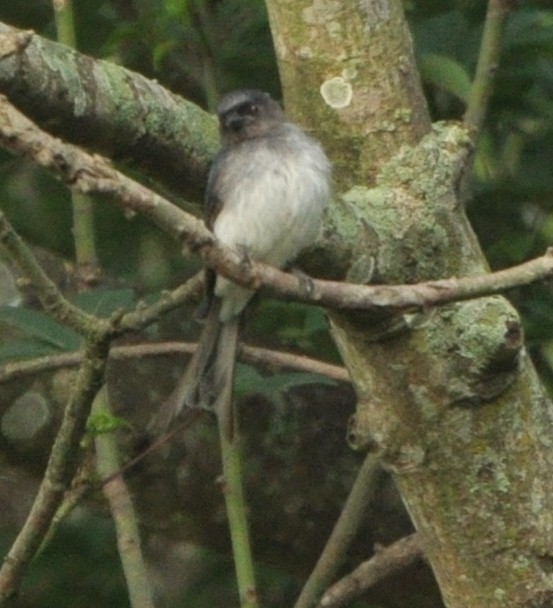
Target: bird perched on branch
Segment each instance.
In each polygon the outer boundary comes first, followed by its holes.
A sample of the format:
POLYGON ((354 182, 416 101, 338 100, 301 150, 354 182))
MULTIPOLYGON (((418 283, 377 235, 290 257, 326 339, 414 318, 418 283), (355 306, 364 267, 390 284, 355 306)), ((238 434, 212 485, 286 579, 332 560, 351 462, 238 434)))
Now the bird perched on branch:
MULTIPOLYGON (((212 166, 207 185, 205 209, 206 223, 221 243, 245 254, 252 260, 282 268, 293 260, 301 250, 312 244, 317 236, 330 191, 330 164, 319 143, 286 118, 279 104, 264 92, 249 89, 231 92, 223 97, 217 108, 222 146, 212 166)), ((183 376, 150 425, 150 429, 158 432, 166 429, 185 407, 214 409, 228 436, 232 434, 232 391, 240 315, 254 292, 206 269, 207 315, 198 346, 183 376)))

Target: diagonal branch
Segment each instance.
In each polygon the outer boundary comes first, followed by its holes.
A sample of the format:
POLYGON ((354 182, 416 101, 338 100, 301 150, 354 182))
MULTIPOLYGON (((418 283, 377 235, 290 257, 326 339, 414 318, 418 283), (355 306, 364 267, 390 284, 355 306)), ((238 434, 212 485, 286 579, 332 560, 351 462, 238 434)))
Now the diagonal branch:
POLYGON ((379 456, 369 453, 366 457, 358 473, 353 486, 332 532, 312 572, 303 588, 294 608, 314 608, 324 591, 339 571, 355 538, 377 490, 381 471, 379 464, 379 456))
POLYGON ((56 437, 48 462, 46 470, 30 512, 0 569, 0 605, 16 592, 29 564, 40 547, 48 531, 51 522, 76 469, 79 446, 93 399, 102 382, 108 353, 109 345, 105 338, 99 336, 88 341, 85 350, 85 359, 81 367, 70 399, 65 409, 60 429, 56 437))
POLYGON ((279 296, 336 309, 384 309, 400 311, 407 309, 427 307, 494 294, 518 286, 544 280, 553 276, 553 250, 549 250, 545 255, 520 265, 494 273, 430 281, 413 285, 356 285, 336 281, 308 280, 261 263, 247 262, 236 252, 220 244, 199 219, 183 211, 164 198, 115 170, 108 161, 96 155, 92 156, 74 146, 64 143, 41 130, 11 105, 5 98, 0 96, 0 145, 17 153, 24 154, 55 173, 73 188, 83 192, 92 192, 107 195, 129 213, 140 212, 147 216, 167 234, 180 241, 188 248, 199 253, 206 264, 222 275, 252 289, 267 288, 279 296))
POLYGON ((400 571, 423 558, 424 554, 417 534, 413 534, 377 551, 372 558, 361 564, 353 571, 340 580, 327 590, 317 608, 340 608, 348 606, 356 599, 365 593, 380 581, 396 572, 400 571))
POLYGON ((4 214, 0 210, 0 245, 15 263, 24 276, 31 281, 36 290, 42 305, 54 318, 71 327, 81 335, 85 335, 93 331, 96 326, 103 324, 100 320, 84 312, 66 300, 56 285, 44 272, 26 245, 13 229, 4 214))
POLYGON ((44 128, 70 142, 82 145, 117 159, 128 159, 180 195, 184 192, 195 199, 199 198, 204 186, 209 164, 218 146, 216 119, 195 105, 173 94, 159 84, 125 68, 106 61, 96 60, 35 34, 0 23, 0 92, 4 94, 21 110, 44 128))

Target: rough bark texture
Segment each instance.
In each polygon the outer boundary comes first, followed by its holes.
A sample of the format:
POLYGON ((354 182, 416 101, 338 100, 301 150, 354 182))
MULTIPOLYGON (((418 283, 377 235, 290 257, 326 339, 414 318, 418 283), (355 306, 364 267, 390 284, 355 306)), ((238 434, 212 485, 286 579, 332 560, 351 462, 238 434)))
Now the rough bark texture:
POLYGON ((112 63, 96 60, 33 34, 0 23, 0 90, 15 105, 43 128, 67 141, 101 152, 116 161, 125 161, 142 168, 159 182, 182 196, 200 199, 205 183, 209 164, 218 147, 216 119, 193 104, 169 92, 155 82, 112 63))
MULTIPOLYGON (((504 298, 490 297, 444 307, 419 315, 376 322, 367 315, 332 315, 334 335, 353 378, 358 397, 358 408, 351 436, 358 445, 380 450, 398 485, 423 542, 449 608, 544 607, 553 604, 552 477, 553 454, 550 439, 553 412, 522 346, 522 332, 517 314, 504 298)), ((460 128, 440 125, 427 137, 430 127, 417 79, 411 46, 399 0, 373 0, 344 3, 321 0, 268 0, 268 4, 289 112, 314 129, 332 155, 342 196, 332 217, 341 239, 356 237, 347 278, 377 282, 407 282, 483 271, 487 266, 465 216, 456 202, 455 189, 469 140, 460 128)))
POLYGON ((287 112, 305 127, 311 128, 324 140, 326 149, 332 158, 335 179, 339 185, 372 182, 381 163, 397 151, 398 141, 408 144, 415 143, 429 128, 429 119, 416 72, 412 70, 413 58, 409 32, 406 23, 401 20, 401 4, 379 1, 339 2, 331 0, 293 1, 268 0, 267 4, 285 97, 287 112))

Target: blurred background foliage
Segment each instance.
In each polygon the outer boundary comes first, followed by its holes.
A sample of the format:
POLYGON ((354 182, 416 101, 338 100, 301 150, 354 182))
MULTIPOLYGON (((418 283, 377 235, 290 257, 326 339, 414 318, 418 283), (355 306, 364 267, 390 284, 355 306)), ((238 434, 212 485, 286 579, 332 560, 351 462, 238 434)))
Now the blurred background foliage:
MULTIPOLYGON (((518 1, 506 28, 501 62, 487 120, 474 159, 474 169, 468 185, 467 207, 470 218, 493 270, 542 254, 553 241, 553 11, 550 0, 518 1)), ((256 86, 280 97, 278 74, 263 0, 73 0, 79 50, 99 58, 106 58, 140 72, 209 110, 213 108, 222 92, 241 86, 256 86)), ((460 119, 477 60, 486 6, 484 0, 404 0, 415 43, 417 58, 433 119, 460 119)), ((95 211, 96 237, 103 277, 101 288, 75 296, 86 309, 105 314, 177 284, 192 269, 177 249, 139 217, 130 222, 115 208, 96 200, 95 211)), ((52 273, 70 286, 70 263, 74 256, 70 199, 66 189, 37 167, 0 151, 0 205, 22 236, 35 246, 52 273)), ((251 333, 268 335, 267 344, 284 347, 294 345, 333 361, 337 356, 327 334, 323 314, 300 305, 265 301, 251 323, 251 333)), ((512 291, 509 295, 523 316, 529 347, 546 384, 553 389, 553 319, 550 283, 512 291)), ((0 360, 75 349, 76 337, 34 314, 15 316, 12 309, 2 308, 0 323, 10 328, 10 340, 0 344, 0 360)), ((56 31, 50 0, 13 0, 0 3, 0 20, 55 39, 56 31)), ((104 563, 104 541, 113 533, 94 518, 88 524, 91 532, 85 540, 81 532, 72 534, 78 556, 89 554, 91 570, 96 570, 94 559, 104 563)), ((33 581, 55 566, 74 569, 78 559, 71 559, 55 545, 39 558, 33 581)), ((108 571, 105 588, 113 589, 113 597, 96 597, 92 602, 78 601, 79 605, 125 606, 124 594, 117 590, 122 578, 108 571)), ((39 587, 44 593, 32 593, 21 606, 78 605, 73 601, 39 587)), ((1 271, 0 305, 17 304, 18 295, 1 271)), ((243 369, 244 382, 261 386, 264 380, 243 369)), ((179 605, 206 606, 205 596, 179 605)), ((163 323, 151 331, 153 337, 165 336, 163 323)), ((70 580, 87 578, 74 572, 70 580)), ((281 387, 290 381, 284 374, 281 387)))

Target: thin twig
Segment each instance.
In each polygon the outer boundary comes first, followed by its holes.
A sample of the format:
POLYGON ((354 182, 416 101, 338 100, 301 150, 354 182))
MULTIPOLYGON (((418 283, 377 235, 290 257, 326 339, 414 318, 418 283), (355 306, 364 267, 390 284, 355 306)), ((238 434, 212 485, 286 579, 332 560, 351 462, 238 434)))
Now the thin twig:
POLYGON ((33 285, 44 309, 50 313, 55 319, 71 327, 83 336, 89 333, 96 324, 101 323, 94 317, 84 312, 66 300, 58 288, 43 271, 30 250, 13 229, 4 214, 0 210, 0 245, 17 266, 19 270, 33 285))
MULTIPOLYGON (((75 246, 76 272, 79 287, 85 288, 97 282, 99 275, 99 271, 94 234, 94 222, 92 201, 89 196, 76 192, 71 193, 73 217, 73 225, 72 232, 75 246)), ((53 6, 55 18, 57 37, 59 42, 71 48, 76 48, 76 35, 72 0, 53 0, 53 6)))
POLYGON ((41 484, 29 514, 0 569, 0 606, 15 593, 31 561, 43 542, 52 520, 76 469, 79 445, 93 399, 103 379, 108 352, 108 343, 103 336, 87 342, 85 357, 74 386, 72 395, 65 409, 60 429, 56 437, 41 484))
POLYGON ((427 307, 494 294, 518 286, 553 277, 553 250, 549 250, 545 255, 515 267, 495 273, 433 281, 412 285, 362 285, 312 279, 308 282, 303 278, 257 262, 245 264, 242 256, 219 243, 200 220, 180 209, 167 200, 114 170, 107 161, 98 156, 92 156, 43 132, 13 107, 4 97, 0 96, 0 144, 17 153, 23 153, 60 176, 73 187, 86 192, 96 192, 108 195, 127 210, 144 213, 165 232, 201 254, 208 266, 215 268, 218 273, 242 285, 256 289, 266 287, 279 296, 338 309, 383 309, 398 310, 427 307))
MULTIPOLYGON (((350 382, 347 370, 343 367, 331 364, 301 355, 250 346, 242 344, 238 350, 238 358, 246 363, 270 365, 270 366, 317 374, 342 382, 350 382)), ((79 351, 39 357, 31 360, 8 362, 0 367, 0 384, 9 382, 32 375, 61 368, 78 366, 82 362, 83 354, 79 351)), ((113 347, 110 351, 110 360, 124 360, 180 354, 192 354, 196 347, 196 343, 182 342, 163 342, 121 346, 113 347)))
POLYGON ((465 124, 471 128, 477 137, 481 131, 487 111, 488 103, 492 93, 494 79, 500 60, 502 35, 507 16, 512 8, 513 0, 489 0, 482 38, 479 56, 475 74, 470 91, 464 119, 465 124))
POLYGON ((62 523, 67 519, 72 512, 84 499, 92 490, 95 486, 90 479, 85 480, 80 480, 78 484, 72 487, 64 493, 63 499, 52 518, 50 525, 40 547, 37 551, 37 555, 43 552, 55 536, 62 523))
POLYGON ((158 320, 164 314, 179 307, 199 294, 203 281, 203 273, 199 272, 182 285, 170 292, 165 292, 158 301, 148 306, 140 302, 134 311, 123 314, 119 313, 110 319, 102 319, 86 313, 66 300, 62 293, 43 271, 30 249, 15 231, 3 213, 0 210, 0 245, 21 272, 32 284, 44 309, 61 323, 67 325, 83 336, 98 331, 108 332, 114 337, 126 333, 139 330, 158 320))
POLYGON ((316 606, 324 592, 338 572, 357 533, 375 493, 380 472, 377 455, 369 454, 365 459, 358 473, 350 493, 328 541, 320 556, 314 569, 303 588, 294 608, 312 608, 316 606))
POLYGON ((343 608, 365 593, 376 584, 385 578, 404 569, 423 558, 424 554, 417 534, 413 534, 400 540, 385 548, 378 550, 373 557, 359 566, 353 571, 332 586, 324 595, 317 608, 343 608))
POLYGON ((80 289, 85 289, 95 285, 99 282, 101 273, 96 250, 94 225, 93 202, 91 196, 72 191, 71 195, 73 216, 73 224, 72 231, 74 239, 75 248, 76 274, 77 282, 80 289))
POLYGON ((350 382, 350 377, 347 368, 302 355, 299 355, 286 352, 240 344, 238 350, 238 356, 240 360, 252 364, 259 364, 316 374, 341 382, 350 382))
MULTIPOLYGON (((137 516, 133 505, 131 496, 121 473, 121 466, 119 452, 114 432, 99 433, 95 438, 97 469, 102 478, 110 477, 102 486, 104 494, 108 501, 116 530, 118 549, 129 593, 129 598, 132 608, 154 608, 153 596, 145 563, 141 549, 141 543, 137 516)), ((94 402, 93 412, 111 412, 107 391, 104 386, 99 392, 94 402)))
POLYGON ((138 304, 135 310, 124 314, 119 318, 112 318, 112 331, 114 335, 119 335, 130 332, 136 332, 159 320, 165 314, 197 298, 202 291, 203 283, 204 273, 200 271, 174 290, 165 292, 157 301, 150 305, 138 304))
POLYGON ((54 0, 52 1, 55 19, 57 35, 59 42, 72 48, 76 48, 76 34, 74 20, 74 16, 72 0, 54 0))
POLYGON ((136 456, 122 465, 119 470, 101 480, 100 485, 108 484, 114 476, 122 475, 126 473, 151 454, 157 452, 160 448, 168 443, 175 437, 179 435, 185 430, 189 428, 202 414, 202 410, 196 409, 188 409, 183 416, 182 421, 174 429, 158 438, 145 449, 136 456))
POLYGON ((259 604, 257 595, 254 566, 247 517, 247 509, 242 480, 242 460, 239 431, 235 420, 232 436, 228 436, 226 423, 219 418, 218 422, 223 470, 223 488, 231 538, 232 549, 240 598, 240 608, 258 608, 259 604))

